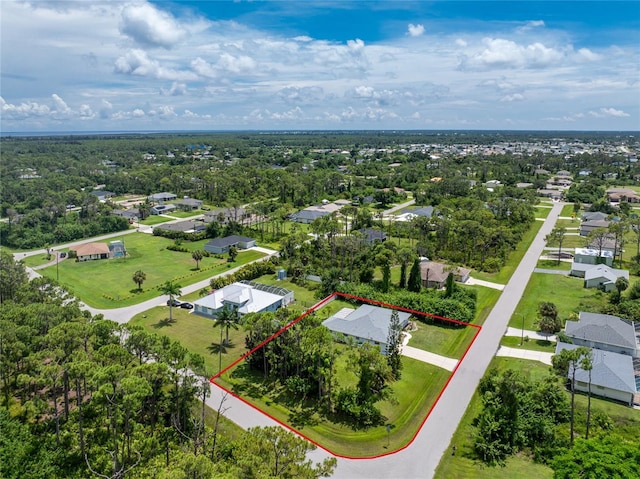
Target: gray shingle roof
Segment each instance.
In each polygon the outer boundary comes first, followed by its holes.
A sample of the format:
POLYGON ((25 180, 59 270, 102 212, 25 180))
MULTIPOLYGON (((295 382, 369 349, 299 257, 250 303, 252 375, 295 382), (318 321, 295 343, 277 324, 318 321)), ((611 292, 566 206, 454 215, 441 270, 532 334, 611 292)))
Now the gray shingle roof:
POLYGON ((635 349, 637 347, 634 328, 632 324, 627 323, 617 316, 587 312, 580 312, 578 321, 566 321, 565 331, 568 336, 616 346, 635 349))
MULTIPOLYGON (((393 310, 369 305, 362 305, 356 310, 343 309, 335 315, 325 320, 322 324, 332 331, 355 337, 371 340, 382 344, 387 343, 389 327, 393 310)), ((400 323, 403 328, 407 325, 410 315, 409 313, 398 311, 400 323)))
MULTIPOLYGON (((593 368, 591 374, 591 385, 605 387, 610 389, 632 393, 636 393, 636 386, 633 365, 633 360, 631 356, 616 353, 597 349, 591 349, 593 368)), ((575 376, 576 380, 585 383, 589 382, 588 372, 578 367, 575 376)), ((565 349, 572 350, 580 347, 576 345, 559 342, 556 347, 556 354, 565 349)), ((568 375, 570 379, 573 370, 570 369, 568 375)))
POLYGON ((207 246, 222 247, 226 247, 235 245, 241 242, 246 244, 254 240, 251 238, 235 235, 224 237, 220 237, 210 240, 207 244, 207 246))

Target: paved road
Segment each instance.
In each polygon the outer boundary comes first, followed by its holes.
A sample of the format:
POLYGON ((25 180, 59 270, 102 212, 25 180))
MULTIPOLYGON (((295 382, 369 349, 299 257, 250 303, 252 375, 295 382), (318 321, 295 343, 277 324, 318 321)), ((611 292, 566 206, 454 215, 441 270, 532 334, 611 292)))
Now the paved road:
MULTIPOLYGON (((545 245, 544 238, 551 231, 564 204, 559 202, 554 204, 549 215, 485 322, 483 328, 453 377, 422 429, 412 444, 401 452, 373 460, 351 460, 339 458, 337 467, 333 477, 350 479, 393 478, 429 478, 433 477, 442 455, 449 451, 451 438, 456 429, 477 386, 498 348, 500 340, 507 328, 508 323, 522 295, 545 245)), ((316 451, 311 456, 315 461, 327 456, 325 451, 316 451)))
POLYGON ((415 199, 411 199, 411 200, 393 207, 384 211, 383 212, 383 216, 387 216, 412 205, 415 204, 415 199))

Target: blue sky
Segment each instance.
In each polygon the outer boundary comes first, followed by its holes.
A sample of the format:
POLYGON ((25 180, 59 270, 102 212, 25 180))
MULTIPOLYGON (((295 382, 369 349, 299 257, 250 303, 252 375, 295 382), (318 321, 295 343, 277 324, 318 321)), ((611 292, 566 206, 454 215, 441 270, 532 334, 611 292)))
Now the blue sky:
POLYGON ((0 1, 1 67, 0 99, 2 131, 85 131, 296 129, 479 129, 640 130, 640 2, 474 1, 461 2, 345 1, 144 1, 56 0, 18 1, 0 1))

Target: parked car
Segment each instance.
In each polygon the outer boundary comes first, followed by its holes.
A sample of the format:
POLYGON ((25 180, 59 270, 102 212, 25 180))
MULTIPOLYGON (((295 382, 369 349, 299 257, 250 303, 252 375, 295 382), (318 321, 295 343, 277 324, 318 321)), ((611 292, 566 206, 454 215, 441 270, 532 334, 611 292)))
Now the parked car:
POLYGON ((193 304, 186 302, 184 302, 180 304, 180 307, 184 309, 192 309, 194 308, 193 304))
POLYGON ((67 253, 65 252, 61 252, 60 254, 59 252, 59 257, 61 258, 65 258, 67 255, 67 253))
POLYGON ((173 307, 177 307, 181 306, 182 303, 179 301, 175 299, 171 300, 173 301, 169 300, 167 302, 167 306, 172 305, 173 307))

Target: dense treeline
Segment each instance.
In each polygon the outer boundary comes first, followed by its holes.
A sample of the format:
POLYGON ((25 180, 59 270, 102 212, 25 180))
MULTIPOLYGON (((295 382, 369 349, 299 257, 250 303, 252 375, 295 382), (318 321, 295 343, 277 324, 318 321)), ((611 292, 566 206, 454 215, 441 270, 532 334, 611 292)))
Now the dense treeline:
POLYGON ((0 286, 3 293, 0 309, 0 476, 8 478, 81 478, 96 476, 109 478, 242 477, 298 477, 313 478, 329 475, 334 466, 334 460, 315 465, 306 461, 306 453, 312 446, 280 428, 253 429, 233 437, 220 433, 218 421, 207 425, 205 402, 210 393, 209 375, 201 356, 189 352, 178 343, 146 332, 141 328, 124 326, 81 311, 76 300, 54 282, 42 278, 27 282, 23 268, 2 252, 3 273, 0 286))

